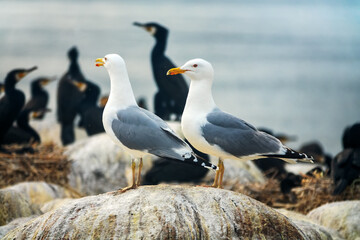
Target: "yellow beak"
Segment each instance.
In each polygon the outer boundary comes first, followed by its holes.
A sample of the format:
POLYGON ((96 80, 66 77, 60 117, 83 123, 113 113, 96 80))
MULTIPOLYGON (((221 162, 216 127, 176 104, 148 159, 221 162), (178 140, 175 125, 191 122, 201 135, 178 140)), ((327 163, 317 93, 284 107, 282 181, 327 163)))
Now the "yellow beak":
POLYGON ((168 69, 167 75, 174 75, 181 74, 187 71, 179 68, 173 68, 169 70, 168 69))
POLYGON ((99 67, 104 65, 104 62, 103 58, 98 58, 97 57, 95 66, 99 67))

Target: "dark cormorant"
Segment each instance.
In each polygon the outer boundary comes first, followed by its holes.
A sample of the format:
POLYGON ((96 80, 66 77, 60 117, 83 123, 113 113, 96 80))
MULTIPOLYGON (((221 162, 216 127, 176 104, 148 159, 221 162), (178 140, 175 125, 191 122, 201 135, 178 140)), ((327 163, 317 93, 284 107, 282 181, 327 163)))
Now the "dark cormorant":
POLYGON ((147 102, 145 97, 139 97, 137 100, 137 102, 138 106, 147 110, 148 110, 148 107, 147 102))
POLYGON ((103 132, 105 132, 102 121, 103 108, 97 105, 98 98, 100 94, 100 88, 95 84, 89 81, 81 82, 74 81, 74 84, 78 87, 80 91, 84 92, 85 97, 80 104, 78 109, 78 113, 80 114, 81 119, 79 123, 79 127, 83 127, 86 131, 89 136, 103 132))
POLYGON ((153 75, 158 87, 158 91, 155 96, 154 102, 155 114, 165 120, 170 120, 172 114, 175 114, 176 119, 180 120, 185 104, 188 91, 188 86, 184 79, 181 75, 172 76, 170 77, 166 75, 167 71, 175 66, 167 56, 165 56, 165 52, 168 34, 168 29, 156 23, 147 23, 143 24, 135 22, 133 25, 141 27, 153 35, 156 41, 155 45, 151 53, 151 59, 153 75))
POLYGON ((6 92, 5 91, 5 87, 3 83, 0 83, 0 99, 2 97, 2 93, 6 92))
POLYGON ((344 131, 342 139, 343 148, 345 149, 348 148, 360 148, 360 123, 355 123, 355 124, 351 126, 346 128, 344 131))
POLYGON ((318 171, 316 172, 323 172, 324 175, 330 175, 331 173, 331 164, 332 158, 329 154, 325 153, 322 146, 319 142, 315 141, 311 142, 309 142, 301 146, 299 151, 303 152, 314 157, 314 161, 322 165, 318 166, 313 169, 318 171))
POLYGON ((55 79, 45 78, 47 77, 42 77, 34 80, 31 84, 31 97, 29 101, 25 104, 24 109, 25 110, 30 110, 38 113, 33 117, 36 119, 43 119, 44 116, 46 111, 43 111, 46 109, 48 102, 49 97, 48 93, 42 88, 52 81, 56 80, 55 79))
POLYGON ((17 82, 18 82, 29 73, 38 68, 36 66, 29 69, 17 69, 13 70, 7 74, 4 84, 5 86, 5 94, 0 100, 0 142, 13 124, 19 113, 23 107, 25 102, 25 96, 23 92, 15 88, 17 82))
POLYGON ((75 46, 68 51, 68 56, 70 61, 70 65, 68 71, 64 74, 59 82, 58 86, 57 97, 57 119, 61 126, 61 140, 64 146, 75 141, 74 125, 74 121, 77 114, 78 109, 79 105, 84 98, 84 94, 74 85, 72 81, 75 80, 80 82, 84 82, 85 80, 77 61, 78 57, 78 52, 75 46))
POLYGON ((108 95, 104 95, 106 96, 102 96, 100 99, 99 104, 100 108, 104 108, 105 107, 109 97, 108 95))
POLYGON ((32 135, 24 130, 16 126, 12 126, 8 131, 3 138, 1 142, 1 144, 5 145, 16 144, 25 144, 32 143, 33 140, 34 142, 34 139, 32 135))
POLYGON ((335 156, 335 157, 332 161, 332 178, 334 182, 335 186, 333 193, 335 195, 341 194, 345 189, 348 185, 352 184, 355 179, 360 178, 360 123, 356 123, 350 127, 346 128, 342 138, 344 150, 335 156))
MULTIPOLYGON (((30 115, 33 111, 33 109, 29 108, 22 110, 19 115, 16 122, 17 122, 17 126, 31 136, 30 139, 31 140, 27 143, 39 143, 41 142, 39 134, 30 126, 29 121, 30 115)), ((43 116, 43 112, 46 110, 42 111, 38 110, 41 115, 43 116)), ((37 115, 39 114, 34 114, 37 115)))
MULTIPOLYGON (((142 184, 147 185, 155 185, 164 182, 170 183, 171 182, 181 183, 186 182, 198 183, 205 177, 209 170, 204 168, 195 168, 191 165, 185 164, 175 161, 169 161, 165 159, 160 158, 155 161, 152 167, 144 176, 142 184)), ((186 140, 185 140, 193 150, 197 156, 201 157, 204 161, 209 162, 209 156, 197 150, 186 140)))

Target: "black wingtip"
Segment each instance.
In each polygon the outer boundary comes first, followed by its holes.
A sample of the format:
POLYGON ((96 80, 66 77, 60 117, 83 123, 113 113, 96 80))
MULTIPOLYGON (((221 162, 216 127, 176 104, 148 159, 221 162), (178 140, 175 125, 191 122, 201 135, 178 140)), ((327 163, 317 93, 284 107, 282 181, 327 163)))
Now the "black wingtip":
POLYGON ((304 153, 300 153, 296 151, 286 147, 286 152, 283 154, 271 154, 261 155, 265 157, 277 158, 294 163, 299 162, 314 163, 314 159, 312 156, 308 156, 308 155, 304 153))
POLYGON ((207 161, 199 156, 195 154, 192 154, 191 157, 187 158, 184 159, 184 162, 190 164, 197 166, 199 166, 213 170, 218 170, 218 167, 215 165, 207 161))

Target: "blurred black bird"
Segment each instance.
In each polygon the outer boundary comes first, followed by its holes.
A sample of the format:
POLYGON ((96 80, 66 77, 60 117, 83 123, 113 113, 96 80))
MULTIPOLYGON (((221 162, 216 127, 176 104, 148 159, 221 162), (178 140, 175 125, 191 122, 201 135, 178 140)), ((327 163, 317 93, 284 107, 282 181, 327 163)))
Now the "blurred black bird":
POLYGON ((301 186, 302 176, 300 175, 295 174, 291 173, 287 173, 284 178, 280 181, 280 189, 283 194, 289 194, 293 188, 300 186, 301 186))
POLYGON ((41 140, 39 135, 34 128, 31 127, 29 123, 30 118, 36 118, 38 114, 39 115, 43 116, 44 115, 44 111, 48 111, 48 109, 40 109, 36 111, 34 111, 30 108, 25 109, 25 107, 19 114, 16 120, 16 126, 12 126, 5 135, 2 140, 3 145, 4 144, 32 144, 36 143, 37 144, 41 143, 41 140))
POLYGON ((360 123, 356 123, 351 126, 347 127, 344 131, 342 139, 342 144, 344 149, 349 148, 360 148, 360 123))
POLYGON ((166 74, 169 69, 175 67, 171 60, 165 55, 168 33, 169 33, 168 29, 157 23, 146 23, 142 24, 135 21, 134 25, 141 27, 154 36, 156 42, 151 54, 151 60, 153 75, 157 85, 158 91, 155 96, 154 102, 155 114, 165 120, 170 120, 173 114, 176 120, 180 120, 186 101, 188 90, 188 86, 184 79, 181 75, 167 76, 166 74))
POLYGON ((108 95, 104 95, 106 96, 102 96, 100 99, 99 104, 100 108, 104 108, 105 107, 109 97, 108 95))
POLYGON ((331 172, 331 165, 332 157, 324 151, 322 145, 317 141, 312 141, 306 143, 301 146, 299 151, 304 152, 305 154, 313 156, 315 164, 313 169, 317 171, 317 172, 321 172, 325 175, 329 175, 331 172))
POLYGON ((75 141, 74 125, 74 121, 78 111, 79 106, 84 97, 84 93, 83 93, 74 85, 72 81, 75 80, 79 82, 84 82, 85 80, 78 63, 78 51, 76 47, 72 47, 68 52, 70 63, 68 70, 62 77, 59 82, 57 92, 57 119, 61 126, 61 140, 63 145, 67 145, 75 141))
POLYGON ((0 100, 2 96, 2 95, 5 91, 5 87, 3 83, 0 83, 0 100))
POLYGON ((33 113, 34 118, 35 117, 38 115, 44 116, 45 109, 42 110, 38 109, 35 112, 34 109, 32 107, 28 107, 28 108, 22 110, 19 115, 16 122, 17 122, 18 129, 19 128, 23 130, 30 136, 30 140, 26 143, 39 143, 41 142, 39 134, 30 126, 29 122, 30 118, 30 114, 33 113))
POLYGON ((139 97, 137 100, 137 102, 138 106, 144 109, 148 110, 148 107, 147 102, 145 97, 139 97))
POLYGON ((37 67, 35 66, 29 69, 16 69, 9 72, 6 77, 4 82, 5 90, 5 94, 0 100, 0 142, 11 127, 18 116, 25 103, 25 96, 23 92, 15 88, 16 84, 24 77, 29 73, 37 69, 37 67))
POLYGON ((343 134, 342 141, 344 150, 339 153, 333 158, 332 163, 332 178, 335 185, 333 193, 335 195, 341 194, 347 186, 352 184, 354 180, 360 178, 360 123, 355 123, 355 124, 345 129, 343 134))
POLYGON ((332 174, 332 178, 335 184, 333 194, 338 195, 342 193, 348 185, 351 185, 354 180, 360 178, 360 148, 352 149, 354 148, 347 148, 335 156, 332 162, 332 167, 333 171, 332 174))
POLYGON ((36 79, 31 82, 31 97, 29 101, 25 104, 24 109, 24 110, 28 110, 33 111, 38 113, 34 115, 35 120, 36 119, 43 119, 46 112, 45 110, 47 107, 49 96, 47 92, 43 88, 51 82, 55 80, 55 78, 42 77, 36 79))
POLYGON ((80 82, 74 81, 74 83, 82 93, 84 91, 85 97, 81 102, 78 109, 78 113, 79 113, 81 118, 78 126, 84 128, 88 136, 89 136, 103 132, 105 132, 102 122, 103 107, 99 107, 97 104, 100 93, 100 88, 95 84, 91 82, 86 80, 85 82, 80 82))
POLYGON ((261 158, 263 159, 258 159, 254 160, 254 164, 263 172, 266 177, 272 178, 281 179, 287 175, 287 172, 285 168, 285 164, 283 160, 276 158, 261 158))
MULTIPOLYGON (((142 182, 143 185, 155 185, 164 182, 168 183, 172 182, 181 183, 187 182, 197 183, 201 181, 205 177, 209 170, 205 168, 195 168, 191 165, 185 164, 175 161, 171 161, 159 158, 159 159, 154 161, 152 167, 145 175, 142 182)), ((196 155, 201 158, 208 162, 209 162, 209 156, 197 150, 186 140, 185 140, 192 148, 196 155)))

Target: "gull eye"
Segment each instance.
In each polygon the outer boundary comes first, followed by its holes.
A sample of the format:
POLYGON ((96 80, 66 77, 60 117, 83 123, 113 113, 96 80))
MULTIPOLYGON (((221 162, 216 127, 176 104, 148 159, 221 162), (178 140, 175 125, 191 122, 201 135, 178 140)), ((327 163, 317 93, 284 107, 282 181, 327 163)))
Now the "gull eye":
POLYGON ((104 60, 107 61, 107 58, 105 56, 104 60))
POLYGON ((196 64, 194 64, 193 67, 195 68, 199 65, 196 64))

